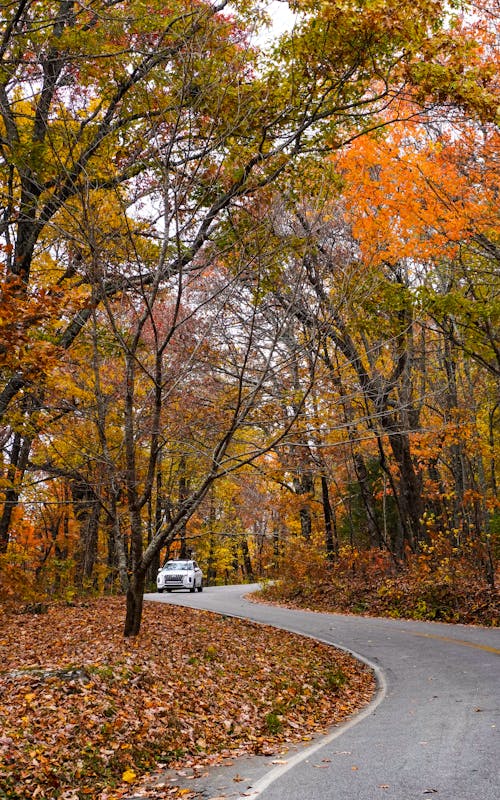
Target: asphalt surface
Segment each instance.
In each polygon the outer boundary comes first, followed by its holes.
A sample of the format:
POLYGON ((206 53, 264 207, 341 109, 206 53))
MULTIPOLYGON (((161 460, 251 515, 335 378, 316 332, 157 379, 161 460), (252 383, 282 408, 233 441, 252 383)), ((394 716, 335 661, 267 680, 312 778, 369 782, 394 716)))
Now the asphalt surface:
POLYGON ((291 610, 247 601, 243 597, 257 586, 209 587, 202 593, 149 594, 145 599, 199 608, 249 619, 304 634, 349 650, 375 668, 379 689, 370 707, 310 746, 295 749, 281 759, 244 759, 187 784, 205 798, 258 797, 267 800, 424 800, 433 796, 438 800, 500 800, 500 630, 480 627, 361 617, 291 610))

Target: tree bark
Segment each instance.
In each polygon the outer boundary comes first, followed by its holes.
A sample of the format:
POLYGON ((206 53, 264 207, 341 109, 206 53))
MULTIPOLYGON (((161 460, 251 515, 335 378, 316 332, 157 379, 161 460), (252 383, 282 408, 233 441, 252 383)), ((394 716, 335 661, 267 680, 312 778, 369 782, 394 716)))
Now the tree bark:
MULTIPOLYGON (((188 495, 188 481, 186 469, 186 460, 185 456, 181 456, 179 467, 180 472, 179 477, 178 494, 179 492, 179 506, 181 506, 185 501, 188 495)), ((179 559, 187 559, 189 556, 186 538, 186 524, 184 524, 180 531, 180 546, 179 559)))
POLYGON ((98 530, 100 515, 100 504, 91 487, 86 483, 80 480, 72 480, 70 484, 73 502, 74 512, 80 528, 79 541, 79 547, 76 560, 77 564, 76 579, 77 585, 82 586, 92 578, 95 564, 97 559, 98 535, 98 530))
POLYGON ((141 569, 132 574, 129 587, 126 596, 126 615, 124 629, 124 637, 131 637, 139 635, 141 625, 143 608, 143 601, 145 585, 145 572, 141 569))
POLYGON ((253 580, 253 570, 251 558, 247 540, 244 535, 241 540, 241 549, 243 560, 243 567, 246 579, 253 580))
POLYGON ((312 532, 312 518, 310 505, 310 501, 314 492, 314 481, 312 471, 306 468, 296 475, 293 480, 294 491, 298 496, 303 498, 299 511, 299 516, 302 536, 306 541, 310 540, 312 532))
POLYGON ((338 554, 338 542, 335 517, 330 501, 327 476, 323 474, 321 477, 322 499, 323 510, 325 526, 325 539, 326 555, 329 560, 333 560, 334 556, 338 554))
POLYGON ((9 535, 13 512, 19 501, 20 491, 20 487, 27 465, 32 443, 31 438, 24 437, 19 433, 15 433, 12 447, 10 464, 7 469, 7 479, 9 483, 5 492, 5 496, 2 513, 0 520, 0 553, 6 553, 9 542, 9 535))

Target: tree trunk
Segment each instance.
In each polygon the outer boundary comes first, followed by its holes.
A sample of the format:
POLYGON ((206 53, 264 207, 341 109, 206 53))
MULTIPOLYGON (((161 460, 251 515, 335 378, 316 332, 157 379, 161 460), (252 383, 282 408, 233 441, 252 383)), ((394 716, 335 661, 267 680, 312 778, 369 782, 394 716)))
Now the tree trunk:
POLYGON ((121 529, 118 511, 118 496, 119 492, 115 489, 112 489, 110 519, 111 529, 108 538, 108 566, 116 566, 121 590, 125 594, 129 587, 128 565, 127 550, 124 536, 121 529))
POLYGON ((243 566, 245 577, 252 581, 253 578, 253 570, 251 558, 247 540, 244 535, 241 541, 241 548, 243 560, 243 566))
MULTIPOLYGON (((465 461, 462 444, 459 442, 455 442, 450 445, 451 463, 451 468, 454 480, 453 514, 452 527, 457 531, 461 529, 465 536, 468 531, 467 521, 464 512, 464 494, 466 486, 465 461)), ((448 420, 451 421, 459 406, 455 355, 452 351, 449 340, 445 337, 444 346, 444 361, 448 382, 446 395, 447 411, 448 420)))
POLYGON ((116 577, 117 567, 117 562, 114 544, 114 521, 110 519, 106 523, 105 527, 106 533, 106 564, 107 570, 104 582, 104 592, 112 592, 116 577))
POLYGON ((399 431, 392 430, 389 439, 390 446, 398 467, 399 476, 398 487, 398 507, 401 517, 401 522, 405 539, 413 551, 418 550, 418 545, 424 536, 422 528, 423 506, 421 477, 415 472, 410 450, 410 443, 408 435, 399 431))
POLYGON ((145 585, 145 573, 141 571, 137 571, 131 578, 130 584, 126 596, 126 616, 124 630, 124 637, 130 637, 136 636, 139 634, 142 620, 143 600, 145 585))
POLYGON ((215 545, 215 536, 212 530, 209 534, 209 548, 207 564, 207 585, 215 585, 217 574, 216 568, 215 545))
MULTIPOLYGON (((370 544, 371 547, 380 547, 387 543, 378 523, 376 514, 372 488, 370 485, 368 471, 362 454, 356 451, 354 443, 351 438, 351 449, 354 468, 361 496, 366 513, 367 526, 370 544)), ((351 430, 348 435, 351 437, 351 430)))
MULTIPOLYGON (((161 450, 159 450, 156 479, 156 491, 154 517, 154 534, 152 538, 158 534, 161 528, 163 519, 162 496, 163 480, 161 450)), ((160 550, 154 556, 148 568, 147 576, 147 580, 152 583, 156 583, 156 578, 160 564, 160 550)), ((152 541, 148 537, 148 544, 152 541)))
POLYGON ((71 480, 71 489, 75 515, 80 527, 80 536, 79 549, 77 555, 77 563, 76 582, 78 586, 83 586, 85 579, 91 580, 97 557, 98 535, 98 528, 100 513, 99 503, 92 490, 86 482, 81 480, 71 480))
POLYGON ((496 449, 495 435, 499 428, 496 426, 495 417, 500 408, 500 403, 496 403, 491 410, 489 416, 489 442, 491 455, 490 468, 490 478, 493 495, 496 499, 498 497, 498 493, 496 477, 496 464, 495 453, 498 452, 496 449))
POLYGON ((312 532, 312 520, 310 504, 310 499, 313 495, 314 491, 314 481, 312 473, 308 468, 294 477, 293 484, 295 493, 300 496, 304 496, 304 500, 299 510, 299 515, 302 535, 306 542, 310 540, 312 532))
POLYGON ((5 553, 8 547, 10 526, 13 512, 17 505, 19 500, 20 491, 19 487, 25 472, 31 448, 32 440, 29 438, 23 438, 20 433, 15 433, 11 454, 11 459, 7 471, 7 479, 9 483, 4 496, 4 504, 2 514, 0 518, 0 553, 5 553))
POLYGON ((280 532, 280 527, 279 522, 274 519, 273 522, 272 537, 273 543, 273 547, 274 567, 278 566, 279 559, 280 555, 280 539, 281 541, 280 532))
MULTIPOLYGON (((184 456, 181 457, 179 467, 180 471, 179 482, 179 506, 181 506, 185 501, 188 495, 188 482, 186 474, 186 460, 184 456)), ((179 559, 186 559, 189 557, 186 539, 186 524, 184 524, 181 529, 180 534, 180 548, 179 559)))
POLYGON ((325 537, 326 555, 329 560, 333 560, 334 556, 338 554, 338 540, 334 513, 330 503, 328 483, 326 475, 322 474, 321 477, 322 499, 323 510, 325 526, 325 537))

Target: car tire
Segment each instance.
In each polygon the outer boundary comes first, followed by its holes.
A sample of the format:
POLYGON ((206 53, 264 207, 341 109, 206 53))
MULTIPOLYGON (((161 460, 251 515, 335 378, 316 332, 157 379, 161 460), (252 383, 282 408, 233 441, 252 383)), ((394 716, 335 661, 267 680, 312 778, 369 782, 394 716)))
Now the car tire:
POLYGON ((173 592, 172 591, 172 590, 171 588, 167 588, 166 592, 167 591, 169 593, 173 592))
POLYGON ((157 590, 159 593, 163 593, 164 589, 163 588, 159 588, 157 590))
POLYGON ((194 586, 189 589, 190 593, 194 593, 196 589, 195 590, 195 586, 194 586))
POLYGON ((202 592, 203 590, 203 585, 201 582, 198 588, 198 592, 202 592))

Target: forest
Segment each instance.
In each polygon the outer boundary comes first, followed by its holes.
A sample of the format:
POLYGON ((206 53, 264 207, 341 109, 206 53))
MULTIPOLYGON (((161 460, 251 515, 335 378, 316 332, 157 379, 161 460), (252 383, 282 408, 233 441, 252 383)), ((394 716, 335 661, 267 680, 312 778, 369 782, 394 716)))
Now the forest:
POLYGON ((290 0, 294 25, 278 37, 269 36, 270 17, 264 2, 218 0, 18 0, 2 4, 0 24, 0 601, 29 603, 113 594, 126 595, 125 636, 138 635, 145 592, 154 588, 157 569, 166 557, 195 555, 209 584, 264 581, 271 596, 345 610, 499 625, 497 564, 500 548, 498 439, 500 362, 498 5, 487 0, 290 0))

